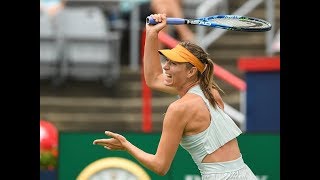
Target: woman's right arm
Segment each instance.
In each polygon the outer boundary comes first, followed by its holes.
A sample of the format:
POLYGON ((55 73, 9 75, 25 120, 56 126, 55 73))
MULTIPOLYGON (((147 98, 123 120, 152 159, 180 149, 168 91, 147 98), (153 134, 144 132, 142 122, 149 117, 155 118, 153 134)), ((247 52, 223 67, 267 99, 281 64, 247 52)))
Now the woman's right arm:
POLYGON ((159 23, 155 25, 150 25, 146 24, 146 36, 145 43, 143 60, 144 76, 147 86, 154 90, 162 91, 163 92, 173 94, 177 94, 177 92, 175 88, 170 87, 163 84, 164 77, 163 76, 163 71, 160 59, 160 56, 158 52, 158 44, 159 46, 158 34, 166 25, 166 15, 164 14, 159 14, 155 15, 150 15, 159 23))
POLYGON ((109 150, 125 150, 143 165, 147 168, 156 173, 162 176, 166 174, 169 170, 173 161, 175 155, 178 149, 187 121, 185 121, 186 108, 177 103, 172 103, 168 108, 163 121, 163 126, 159 143, 155 154, 148 153, 137 147, 131 143, 123 136, 119 134, 108 131, 104 133, 112 138, 108 138, 98 139, 94 140, 93 144, 102 146, 109 150))

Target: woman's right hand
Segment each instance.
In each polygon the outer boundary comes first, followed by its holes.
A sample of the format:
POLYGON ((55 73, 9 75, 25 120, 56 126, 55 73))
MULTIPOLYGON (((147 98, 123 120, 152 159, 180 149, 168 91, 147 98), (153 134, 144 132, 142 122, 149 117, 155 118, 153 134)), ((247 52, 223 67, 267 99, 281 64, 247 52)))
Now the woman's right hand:
POLYGON ((125 137, 119 134, 108 131, 105 131, 105 133, 106 135, 111 137, 112 138, 104 139, 97 139, 93 141, 93 144, 96 145, 105 146, 103 147, 109 150, 126 150, 126 146, 129 142, 127 141, 125 137))
POLYGON ((148 24, 146 22, 146 32, 154 32, 158 33, 166 26, 167 22, 166 17, 167 19, 166 14, 153 14, 149 15, 157 22, 158 22, 158 23, 154 25, 148 24))

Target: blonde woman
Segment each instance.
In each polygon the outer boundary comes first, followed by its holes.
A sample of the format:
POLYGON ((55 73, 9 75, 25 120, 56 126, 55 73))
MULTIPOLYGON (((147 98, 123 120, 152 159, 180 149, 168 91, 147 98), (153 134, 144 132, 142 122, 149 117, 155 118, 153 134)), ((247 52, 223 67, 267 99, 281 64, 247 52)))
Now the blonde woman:
POLYGON ((109 150, 123 150, 129 153, 143 165, 154 172, 160 175, 164 175, 168 172, 177 150, 180 145, 189 152, 192 158, 198 167, 203 180, 223 180, 227 179, 238 180, 255 180, 257 179, 252 171, 244 162, 238 145, 237 138, 242 132, 234 122, 224 111, 224 105, 219 93, 220 89, 213 80, 213 62, 202 48, 190 42, 181 42, 175 47, 171 49, 158 50, 158 34, 166 25, 166 14, 153 14, 152 17, 159 23, 156 25, 146 25, 146 38, 144 54, 144 72, 147 85, 154 90, 158 90, 167 93, 176 94, 181 98, 170 104, 165 114, 162 132, 159 144, 155 154, 147 153, 132 144, 121 135, 110 131, 104 133, 112 138, 104 139, 97 139, 92 143, 103 146, 109 150), (161 68, 160 55, 163 55, 166 59, 165 64, 161 68))

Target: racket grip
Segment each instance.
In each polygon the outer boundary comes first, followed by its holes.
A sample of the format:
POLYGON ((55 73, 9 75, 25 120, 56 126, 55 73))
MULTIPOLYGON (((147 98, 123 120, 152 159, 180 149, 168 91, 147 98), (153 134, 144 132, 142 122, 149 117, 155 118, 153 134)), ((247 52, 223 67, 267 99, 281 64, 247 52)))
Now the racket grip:
MULTIPOLYGON (((167 24, 175 25, 184 24, 186 23, 186 20, 182 18, 167 18, 167 24)), ((150 16, 149 15, 146 19, 146 23, 152 25, 154 25, 158 23, 150 16)))

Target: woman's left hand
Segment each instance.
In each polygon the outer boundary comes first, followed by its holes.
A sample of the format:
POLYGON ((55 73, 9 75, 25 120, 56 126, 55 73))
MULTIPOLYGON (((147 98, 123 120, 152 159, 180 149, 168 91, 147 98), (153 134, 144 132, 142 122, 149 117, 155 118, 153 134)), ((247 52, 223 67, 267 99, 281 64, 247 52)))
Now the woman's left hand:
POLYGON ((109 150, 126 150, 125 146, 128 141, 127 141, 125 137, 119 134, 108 131, 105 131, 105 133, 108 137, 109 136, 113 138, 103 139, 97 139, 93 141, 93 144, 96 145, 100 145, 109 150))

